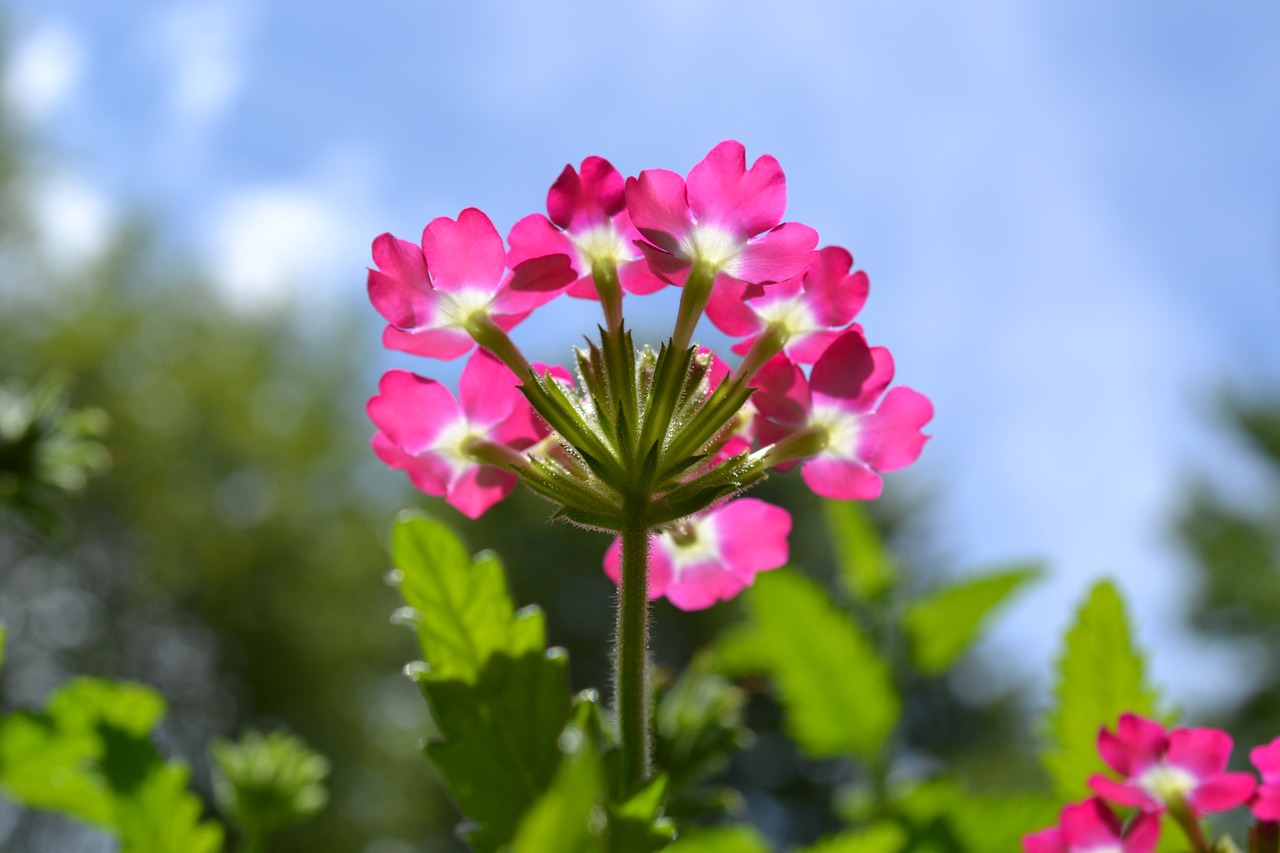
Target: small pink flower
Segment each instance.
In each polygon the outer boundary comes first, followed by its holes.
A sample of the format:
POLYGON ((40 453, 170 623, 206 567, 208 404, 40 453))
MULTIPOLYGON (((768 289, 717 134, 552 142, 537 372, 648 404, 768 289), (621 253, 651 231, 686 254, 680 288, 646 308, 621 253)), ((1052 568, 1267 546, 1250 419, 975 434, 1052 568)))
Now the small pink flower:
POLYGON ((424 230, 421 248, 385 233, 374 240, 373 255, 377 267, 368 273, 368 294, 373 305, 389 323, 382 341, 389 348, 447 360, 469 353, 475 344, 466 327, 482 316, 506 331, 521 321, 535 308, 553 298, 575 277, 567 257, 561 254, 529 260, 508 274, 504 243, 488 217, 476 208, 467 208, 456 221, 443 216, 432 221, 424 230))
POLYGON ((593 262, 610 261, 617 266, 620 283, 626 291, 637 294, 652 293, 666 286, 666 282, 654 276, 636 244, 640 237, 624 207, 624 180, 607 160, 593 155, 583 160, 579 172, 568 164, 548 192, 547 207, 550 218, 536 213, 519 220, 509 233, 507 263, 514 268, 527 261, 549 255, 563 254, 570 258, 577 278, 567 289, 570 296, 589 299, 600 298, 591 277, 593 262))
MULTIPOLYGON (((787 536, 791 527, 791 518, 786 510, 755 499, 745 498, 732 501, 679 524, 675 532, 664 532, 650 537, 648 592, 650 600, 666 596, 671 603, 682 610, 704 609, 721 600, 728 600, 753 583, 756 573, 782 566, 788 559, 787 536)), ((605 571, 616 583, 619 579, 621 568, 621 539, 616 539, 604 556, 605 571)))
POLYGON ((853 257, 840 247, 827 247, 811 255, 811 263, 804 273, 766 287, 730 280, 715 289, 707 306, 707 315, 720 330, 733 337, 748 336, 732 348, 735 353, 745 354, 763 333, 772 331, 785 341, 784 350, 796 363, 812 364, 857 314, 866 302, 869 289, 868 279, 864 271, 851 272, 853 257))
POLYGON ((512 491, 518 478, 504 469, 480 462, 476 454, 521 450, 534 444, 547 432, 520 391, 514 373, 490 354, 481 350, 471 357, 460 376, 459 403, 442 383, 401 370, 388 371, 381 379, 379 395, 370 399, 366 410, 378 429, 371 442, 376 454, 391 468, 405 471, 416 488, 427 494, 440 496, 468 517, 476 518, 512 491))
POLYGON ((1102 800, 1095 797, 1080 803, 1066 806, 1061 812, 1059 825, 1023 837, 1023 853, 1152 853, 1158 841, 1160 824, 1158 815, 1147 813, 1139 814, 1125 834, 1122 830, 1122 824, 1102 800))
POLYGON ((899 386, 885 393, 894 373, 893 360, 884 347, 869 348, 859 329, 844 331, 818 358, 807 381, 800 368, 782 353, 763 366, 752 382, 758 389, 752 398, 762 417, 756 421, 756 435, 761 442, 778 444, 806 436, 821 448, 802 463, 802 477, 816 494, 835 499, 875 499, 883 489, 879 473, 901 469, 917 460, 928 437, 920 431, 934 415, 929 399, 911 389, 899 386))
POLYGON ((1250 806, 1256 818, 1260 821, 1275 822, 1280 820, 1280 737, 1266 745, 1257 747, 1250 752, 1251 761, 1258 769, 1262 777, 1262 782, 1257 788, 1255 795, 1250 801, 1250 806))
POLYGON ((1256 787, 1252 774, 1225 771, 1232 747, 1232 738, 1224 730, 1180 728, 1167 732, 1160 723, 1127 712, 1120 717, 1115 734, 1104 728, 1099 732, 1098 747, 1103 760, 1124 779, 1117 781, 1101 775, 1091 776, 1089 785, 1095 793, 1116 804, 1158 813, 1174 802, 1183 802, 1197 815, 1228 810, 1247 801, 1256 787))
POLYGON ((786 201, 785 177, 775 158, 762 155, 748 170, 744 145, 735 141, 724 141, 690 170, 687 181, 675 172, 659 169, 646 170, 626 181, 626 205, 635 226, 648 242, 639 244, 655 273, 674 284, 683 285, 691 266, 702 265, 723 275, 756 284, 780 281, 803 272, 819 236, 811 227, 796 223, 781 223, 786 201))

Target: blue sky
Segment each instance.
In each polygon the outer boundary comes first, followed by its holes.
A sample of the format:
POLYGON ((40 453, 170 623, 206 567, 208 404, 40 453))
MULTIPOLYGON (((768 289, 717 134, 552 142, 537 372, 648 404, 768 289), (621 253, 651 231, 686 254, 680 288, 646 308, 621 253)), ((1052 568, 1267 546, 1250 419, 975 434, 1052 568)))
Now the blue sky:
MULTIPOLYGON (((386 229, 412 240, 429 219, 478 205, 503 229, 543 204, 546 188, 565 163, 600 153, 626 173, 657 166, 683 172, 724 137, 779 158, 789 178, 789 215, 852 251, 873 282, 863 321, 871 341, 893 349, 902 381, 932 396, 938 413, 923 460, 889 487, 936 497, 934 524, 944 548, 965 568, 1034 555, 1048 558, 1053 575, 1003 619, 991 646, 1018 650, 1013 669, 1032 676, 1045 668, 1070 609, 1092 577, 1113 573, 1128 592, 1159 676, 1193 704, 1229 688, 1230 669, 1172 633, 1186 570, 1166 536, 1181 484, 1197 470, 1248 496, 1258 483, 1237 447, 1219 432, 1209 406, 1222 386, 1263 393, 1280 385, 1280 5, 1129 3, 719 2, 366 2, 361 4, 16 0, 10 3, 17 37, 8 97, 52 143, 41 208, 48 241, 69 254, 92 251, 120 212, 143 206, 214 269, 229 299, 251 311, 293 300, 295 312, 373 314, 363 301, 369 240, 386 229)), ((543 359, 558 359, 572 341, 553 338, 564 325, 535 319, 521 328, 521 340, 543 359)), ((663 334, 673 299, 640 301, 635 321, 663 334)), ((556 320, 589 329, 595 317, 584 304, 557 306, 556 320)), ((371 366, 393 363, 370 348, 371 366)), ((457 372, 418 364, 443 379, 457 372)))

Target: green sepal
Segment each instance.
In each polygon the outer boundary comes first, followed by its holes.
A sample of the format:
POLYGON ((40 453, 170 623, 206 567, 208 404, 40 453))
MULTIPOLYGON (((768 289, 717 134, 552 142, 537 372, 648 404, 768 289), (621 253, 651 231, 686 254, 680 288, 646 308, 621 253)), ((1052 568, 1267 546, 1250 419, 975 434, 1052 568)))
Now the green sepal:
POLYGON ((540 377, 535 375, 531 381, 518 386, 533 407, 547 422, 577 453, 594 473, 607 482, 621 482, 624 477, 625 471, 609 446, 603 442, 575 404, 568 397, 558 381, 548 373, 540 377))

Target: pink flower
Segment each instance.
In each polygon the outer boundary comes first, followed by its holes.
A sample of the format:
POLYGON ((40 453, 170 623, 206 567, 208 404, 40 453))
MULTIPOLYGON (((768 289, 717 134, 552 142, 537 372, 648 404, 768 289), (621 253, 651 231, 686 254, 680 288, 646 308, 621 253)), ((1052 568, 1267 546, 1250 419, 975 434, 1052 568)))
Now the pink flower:
POLYGON ((624 207, 624 179, 607 160, 592 155, 582 161, 580 172, 567 165, 548 192, 547 207, 550 218, 535 213, 518 221, 509 234, 508 264, 514 268, 527 261, 544 256, 561 254, 570 257, 577 278, 567 291, 570 296, 589 299, 600 298, 591 277, 593 263, 604 261, 616 265, 622 288, 636 294, 652 293, 666 286, 665 282, 653 275, 635 243, 640 237, 624 207))
POLYGON ((1098 747, 1104 761, 1124 779, 1117 781, 1098 774, 1090 778, 1089 785, 1096 794, 1118 805, 1141 808, 1145 811, 1158 812, 1172 804, 1184 803, 1196 814, 1224 811, 1244 803, 1254 791, 1255 781, 1250 773, 1224 772, 1232 747, 1232 738, 1222 730, 1180 728, 1167 732, 1160 723, 1127 712, 1120 717, 1115 734, 1104 728, 1099 732, 1098 747))
POLYGON ((382 341, 389 348, 447 360, 468 353, 475 344, 470 330, 478 323, 491 322, 505 332, 525 318, 535 308, 554 297, 575 277, 567 257, 561 254, 529 260, 507 274, 504 243, 488 217, 476 208, 467 208, 456 221, 443 216, 432 221, 424 230, 421 247, 384 233, 373 242, 373 255, 377 268, 368 273, 368 294, 375 308, 389 323, 382 341))
MULTIPOLYGON (((756 499, 745 498, 728 502, 703 514, 680 523, 674 531, 651 536, 648 579, 650 600, 665 596, 673 605, 684 610, 704 609, 721 600, 728 600, 753 583, 756 573, 782 566, 788 559, 787 536, 792 525, 788 511, 756 499)), ((621 539, 616 539, 604 556, 605 571, 616 583, 619 579, 621 568, 621 539)))
POLYGON ((405 471, 416 488, 427 494, 440 496, 468 517, 476 518, 512 491, 517 481, 516 475, 484 461, 520 463, 519 451, 534 444, 547 432, 518 388, 515 375, 488 352, 479 351, 470 358, 461 375, 459 388, 460 406, 444 384, 401 370, 391 370, 382 377, 379 395, 370 399, 366 410, 378 429, 371 442, 375 453, 392 468, 405 471))
POLYGON ((1266 745, 1257 747, 1250 752, 1250 759, 1262 775, 1262 783, 1258 786, 1254 796, 1250 801, 1250 806, 1256 818, 1260 821, 1275 822, 1280 820, 1280 737, 1266 745))
POLYGON ((732 348, 737 354, 746 354, 762 335, 772 332, 788 355, 799 363, 812 364, 865 304, 870 286, 864 271, 851 272, 853 257, 840 247, 827 247, 810 255, 811 261, 804 273, 766 287, 728 280, 714 290, 707 306, 707 315, 720 330, 734 337, 748 336, 732 348))
POLYGON ((1122 832, 1121 822, 1101 800, 1095 797, 1080 803, 1066 806, 1061 812, 1059 825, 1023 837, 1024 853, 1151 853, 1155 848, 1159 835, 1159 816, 1145 812, 1136 818, 1126 834, 1122 832))
POLYGON ((786 201, 785 177, 776 159, 765 154, 747 169, 744 145, 735 141, 723 141, 690 170, 687 181, 674 172, 658 169, 645 170, 636 178, 628 178, 625 189, 626 205, 635 226, 649 243, 639 244, 655 273, 674 284, 682 286, 691 266, 701 265, 720 274, 751 283, 770 283, 802 273, 819 236, 813 229, 799 223, 781 223, 786 201))
POLYGON ((798 366, 781 353, 762 367, 752 383, 758 388, 752 399, 762 417, 755 422, 758 440, 775 444, 780 458, 791 452, 808 457, 802 464, 802 478, 816 494, 835 499, 872 499, 879 496, 883 484, 877 473, 898 470, 917 460, 928 437, 920 431, 933 415, 932 403, 920 393, 901 386, 884 393, 894 374, 893 362, 887 348, 869 348, 859 329, 846 330, 818 357, 808 381, 798 366))

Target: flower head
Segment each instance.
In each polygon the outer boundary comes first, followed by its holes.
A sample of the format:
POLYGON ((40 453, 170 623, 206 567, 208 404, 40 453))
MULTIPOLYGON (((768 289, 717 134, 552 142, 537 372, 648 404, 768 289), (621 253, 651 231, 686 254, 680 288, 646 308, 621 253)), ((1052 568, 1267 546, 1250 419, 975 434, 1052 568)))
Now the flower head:
POLYGON ((1251 809, 1258 820, 1271 822, 1280 821, 1280 737, 1267 744, 1254 748, 1250 753, 1250 758, 1261 774, 1262 780, 1250 802, 1251 809))
POLYGON ((592 277, 593 267, 602 262, 616 266, 622 287, 631 293, 648 294, 667 286, 650 271, 642 253, 635 245, 641 235, 632 224, 624 205, 624 181, 619 172, 604 158, 594 156, 583 159, 579 171, 567 164, 546 197, 549 217, 534 213, 517 222, 509 234, 508 264, 514 268, 527 261, 545 256, 561 254, 569 257, 576 277, 566 290, 569 296, 598 300, 599 295, 592 277))
MULTIPOLYGON (((704 609, 719 601, 731 598, 753 583, 756 573, 782 566, 788 558, 787 536, 791 526, 791 517, 785 510, 756 499, 744 498, 729 502, 677 525, 674 529, 650 537, 649 570, 649 599, 665 597, 682 610, 704 609)), ((616 539, 604 556, 605 573, 618 582, 621 568, 621 539, 616 539)))
POLYGON ((781 354, 766 364, 754 378, 758 389, 753 400, 761 416, 755 423, 758 439, 776 444, 781 455, 794 449, 798 456, 808 457, 802 464, 802 478, 816 494, 835 499, 872 499, 880 495, 882 483, 878 473, 900 469, 916 461, 928 437, 921 432, 934 413, 929 399, 909 388, 898 387, 884 393, 893 377, 893 362, 887 348, 869 348, 859 329, 846 330, 818 357, 808 380, 797 364, 781 354))
POLYGON ((568 259, 563 253, 530 259, 508 273, 504 243, 486 214, 473 207, 462 211, 457 220, 440 216, 425 227, 421 247, 384 233, 373 241, 373 256, 377 269, 369 270, 367 287, 371 302, 389 324, 382 340, 388 348, 441 359, 456 359, 474 347, 473 330, 490 323, 505 331, 520 322, 535 308, 557 295, 575 277, 568 259))
POLYGON ((1248 773, 1224 772, 1232 749, 1232 739, 1225 731, 1205 728, 1180 728, 1167 732, 1160 723, 1127 712, 1119 718, 1115 734, 1104 728, 1099 732, 1098 747, 1104 761, 1123 778, 1120 782, 1098 774, 1090 778, 1089 785, 1095 793, 1113 803, 1153 812, 1163 811, 1167 807, 1184 805, 1197 815, 1228 810, 1245 802, 1254 791, 1255 779, 1248 773))
POLYGON ((489 353, 480 350, 471 357, 461 375, 458 401, 442 383, 401 370, 391 370, 382 377, 379 394, 368 401, 367 412, 378 429, 371 442, 375 453, 389 466, 406 472, 414 486, 425 493, 440 496, 468 517, 475 518, 512 491, 518 478, 494 463, 506 462, 519 465, 519 451, 536 443, 547 432, 517 387, 514 374, 489 353))
POLYGON ((687 180, 676 173, 660 169, 646 170, 626 182, 626 205, 635 226, 648 242, 640 244, 656 274, 680 286, 695 265, 720 275, 758 284, 779 281, 802 273, 819 236, 813 229, 799 223, 781 223, 786 201, 785 177, 775 157, 761 156, 748 170, 744 145, 735 141, 723 141, 690 170, 687 180))
POLYGON ((1067 806, 1061 811, 1059 825, 1023 837, 1024 853, 1152 853, 1160 836, 1158 815, 1146 813, 1139 815, 1125 833, 1117 818, 1102 800, 1096 797, 1083 802, 1067 806))

